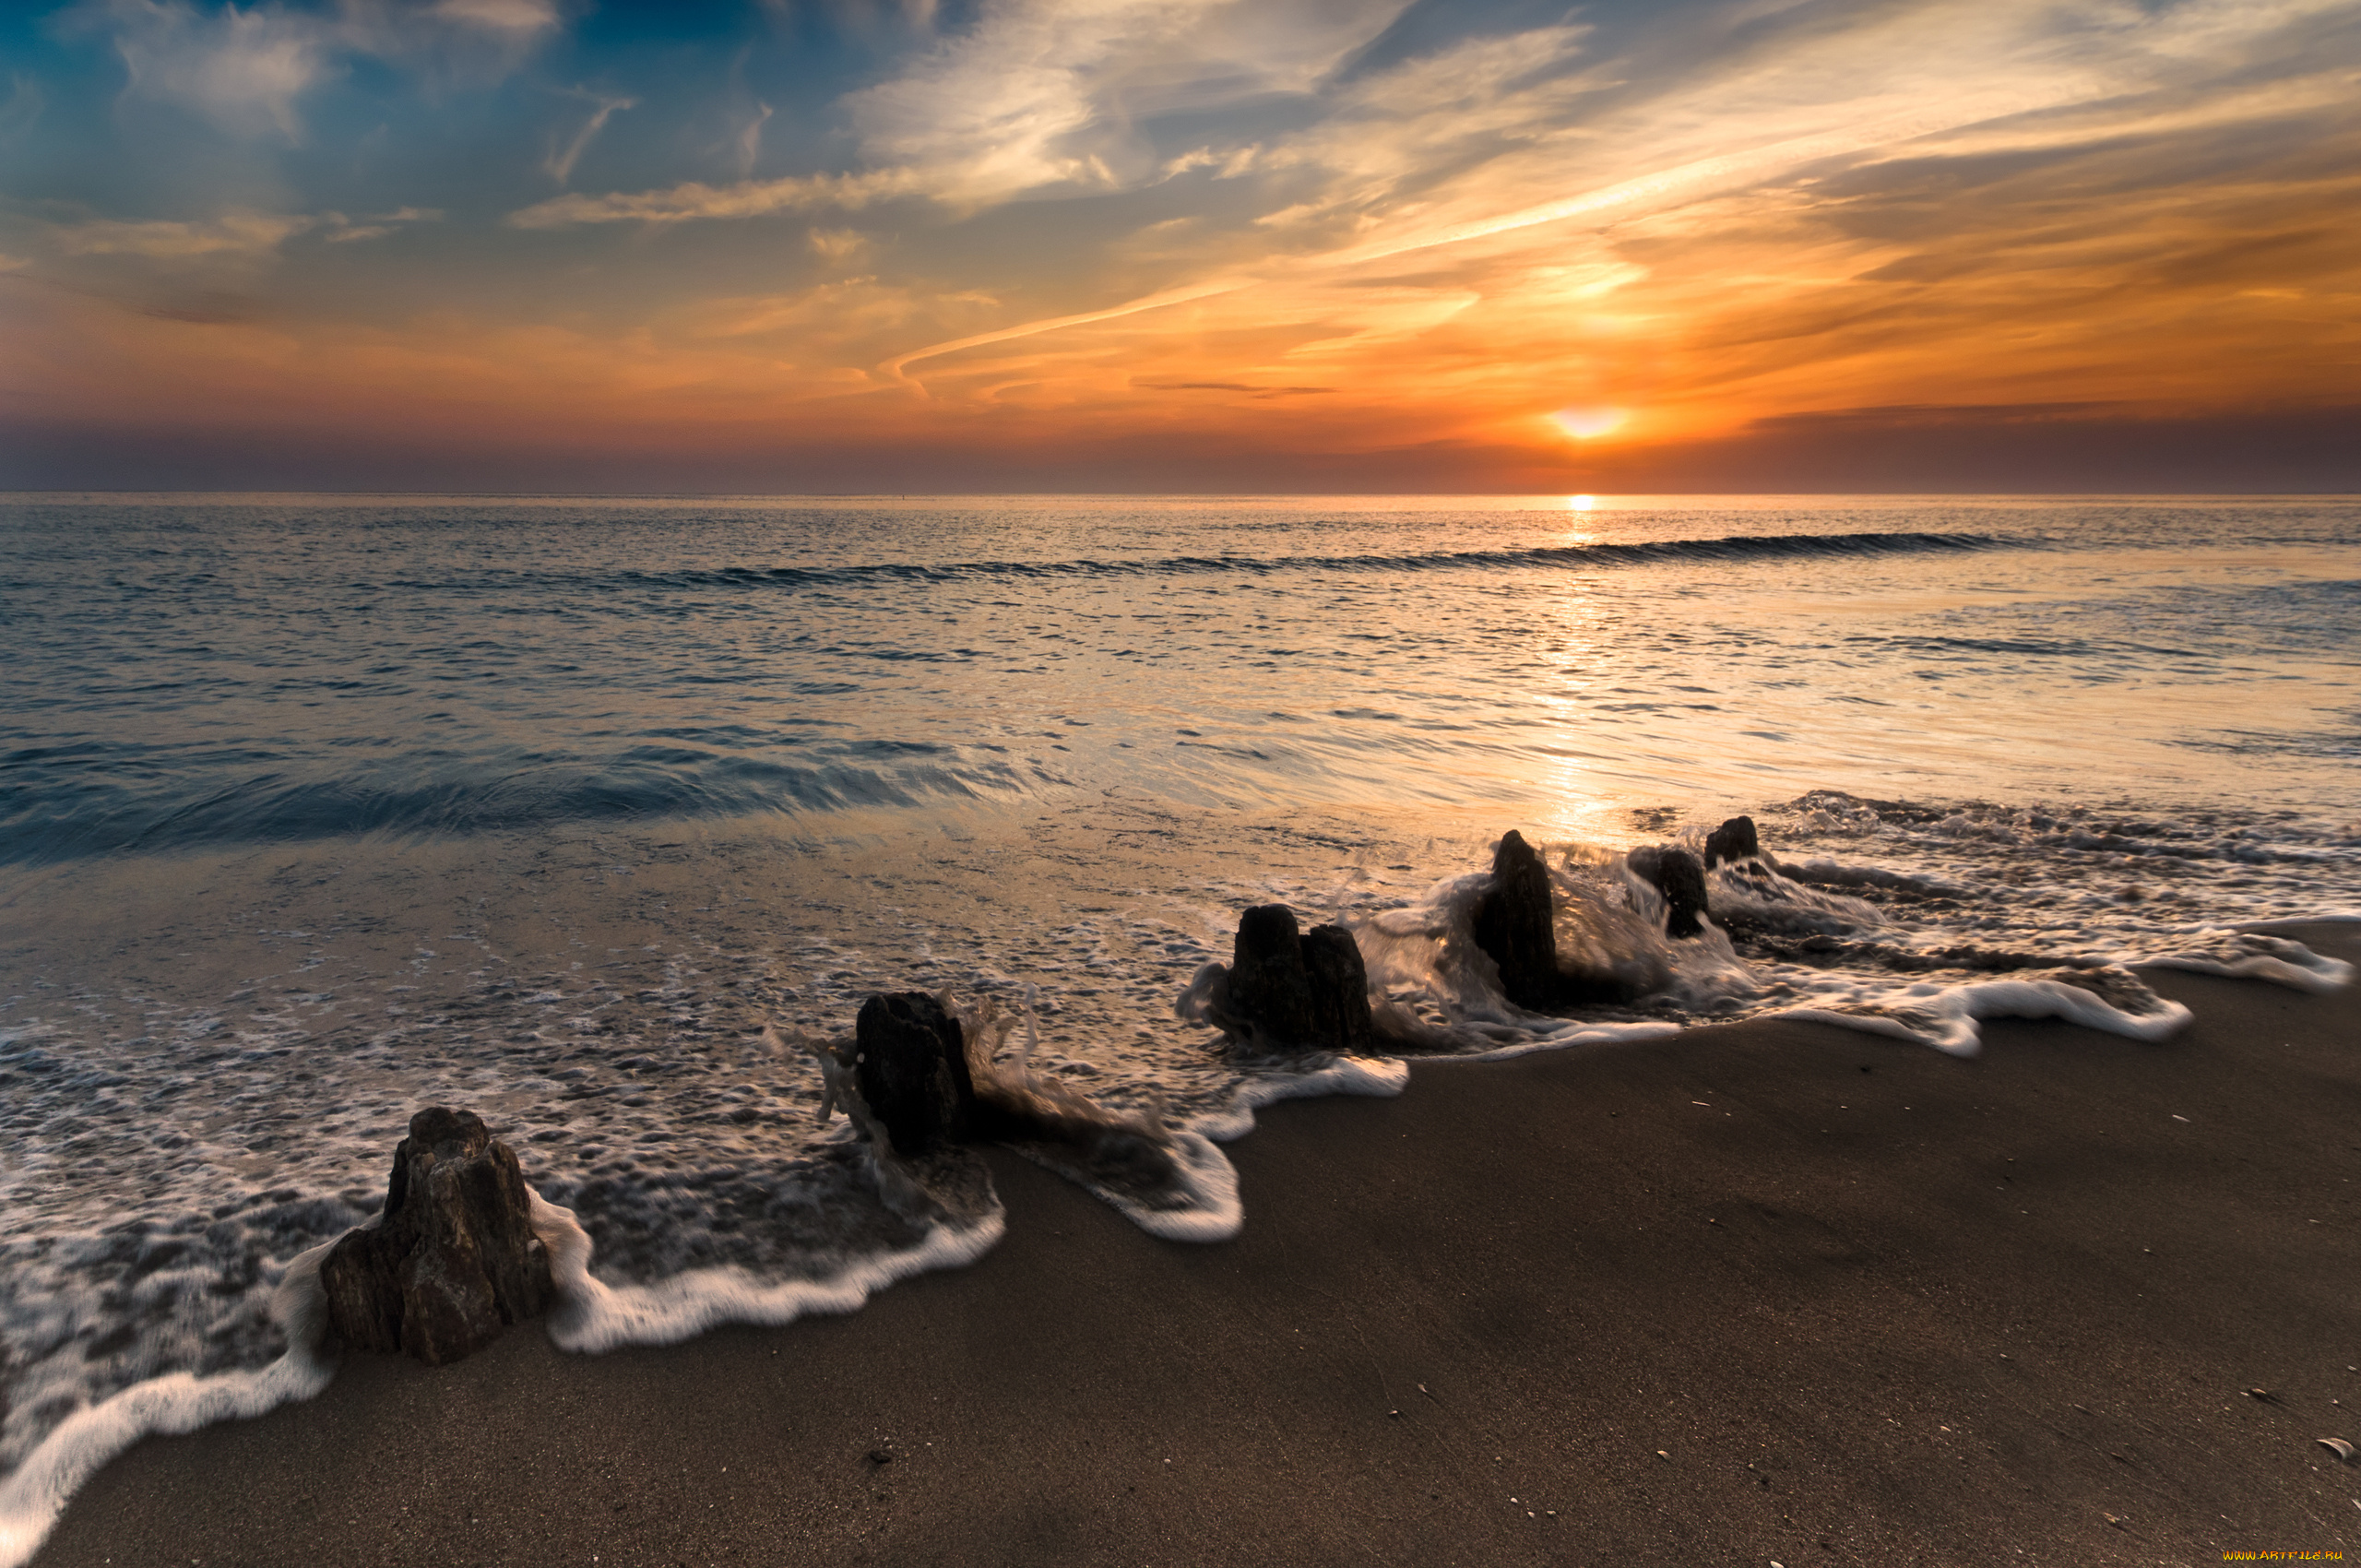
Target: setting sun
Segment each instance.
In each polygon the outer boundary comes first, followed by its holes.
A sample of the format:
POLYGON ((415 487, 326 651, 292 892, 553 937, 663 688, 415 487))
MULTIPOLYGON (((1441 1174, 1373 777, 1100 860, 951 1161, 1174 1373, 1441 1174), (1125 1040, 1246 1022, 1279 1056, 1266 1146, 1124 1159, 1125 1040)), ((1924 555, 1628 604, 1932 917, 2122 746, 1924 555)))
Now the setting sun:
POLYGON ((1566 434, 1579 440, 1592 440, 1609 434, 1621 428, 1628 421, 1628 414, 1620 409, 1597 407, 1575 407, 1559 410, 1549 417, 1566 434))

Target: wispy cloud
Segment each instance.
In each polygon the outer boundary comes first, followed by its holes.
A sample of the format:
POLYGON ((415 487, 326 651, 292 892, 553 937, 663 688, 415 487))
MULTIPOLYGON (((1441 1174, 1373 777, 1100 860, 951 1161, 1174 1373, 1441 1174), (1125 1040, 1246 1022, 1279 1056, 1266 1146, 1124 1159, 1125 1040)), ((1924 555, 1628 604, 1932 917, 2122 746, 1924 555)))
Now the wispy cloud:
POLYGON ((370 215, 357 222, 333 212, 323 215, 326 225, 321 236, 330 244, 348 244, 383 238, 411 223, 440 220, 444 215, 439 209, 404 208, 392 212, 370 215))
POLYGON ((169 264, 204 259, 254 261, 275 255, 289 239, 312 232, 331 243, 349 243, 384 237, 409 224, 441 220, 440 210, 406 208, 353 220, 336 211, 305 215, 232 210, 208 220, 130 221, 97 219, 51 228, 49 237, 55 249, 66 256, 125 256, 169 264))
POLYGON ((855 95, 847 104, 871 160, 911 167, 932 194, 955 205, 978 206, 1050 187, 1117 188, 1155 177, 1160 162, 1137 129, 1144 119, 1186 112, 1204 113, 1260 96, 1309 93, 1401 14, 1407 0, 1336 0, 1327 5, 1240 4, 1233 0, 1006 0, 985 9, 967 30, 946 38, 902 75, 855 95))
MULTIPOLYGON (((1112 190, 1150 184, 1200 164, 1233 162, 1235 149, 1176 163, 1157 152, 1138 128, 1144 117, 1214 110, 1259 96, 1310 93, 1397 17, 1408 0, 1327 0, 1322 4, 1255 4, 1231 0, 1006 0, 986 8, 967 30, 940 38, 902 73, 844 101, 869 169, 855 172, 715 186, 699 183, 576 203, 548 201, 516 213, 510 221, 532 229, 577 222, 759 217, 816 205, 854 205, 887 195, 920 194, 966 211, 1049 189, 1112 190)), ((750 169, 767 105, 741 132, 741 165, 750 169)))
POLYGON ((855 276, 776 295, 719 300, 698 313, 696 332, 699 337, 728 339, 782 335, 790 339, 798 354, 828 358, 873 344, 879 335, 917 323, 937 327, 977 319, 998 303, 988 294, 973 291, 941 291, 884 281, 873 276, 855 276))
POLYGON ((606 97, 576 89, 577 95, 592 100, 594 109, 584 123, 561 148, 554 145, 543 167, 561 184, 567 183, 575 163, 613 113, 636 107, 637 100, 622 97, 606 97))
POLYGON ((438 0, 429 8, 437 17, 459 24, 498 32, 529 35, 553 29, 561 22, 558 8, 551 0, 438 0))
POLYGON ((234 212, 203 221, 124 221, 95 220, 54 230, 53 237, 56 247, 69 256, 125 255, 161 261, 182 261, 203 257, 255 258, 273 253, 289 238, 315 227, 322 220, 314 217, 234 212))
POLYGON ((299 136, 294 102, 332 70, 340 28, 336 18, 267 6, 202 13, 184 0, 101 0, 77 12, 77 19, 108 31, 128 75, 126 94, 181 104, 237 135, 276 133, 291 141, 299 136))
POLYGON ((1219 279, 1192 284, 1094 310, 1007 327, 924 347, 888 360, 881 368, 890 377, 906 380, 908 366, 921 361, 1051 332, 1111 321, 1184 304, 1252 287, 1253 279, 1219 279))
POLYGON ((693 182, 658 191, 593 196, 576 194, 552 198, 516 211, 506 219, 511 226, 526 229, 555 229, 572 225, 630 221, 662 224, 706 219, 744 219, 820 208, 855 209, 919 190, 919 177, 909 169, 891 169, 856 174, 799 176, 717 186, 693 182))
POLYGON ((185 0, 88 0, 63 18, 68 30, 98 30, 108 34, 125 68, 127 96, 178 104, 233 135, 301 139, 297 101, 340 74, 348 58, 363 55, 414 64, 440 61, 460 77, 504 75, 561 21, 549 0, 439 0, 424 5, 396 0, 345 0, 330 12, 271 4, 202 9, 185 0))
POLYGON ((737 168, 741 179, 750 177, 760 158, 763 129, 773 114, 772 105, 756 100, 736 135, 735 147, 737 168))
POLYGON ((847 229, 831 230, 815 228, 808 234, 808 242, 813 253, 832 264, 842 265, 860 255, 871 247, 869 238, 857 231, 847 229))

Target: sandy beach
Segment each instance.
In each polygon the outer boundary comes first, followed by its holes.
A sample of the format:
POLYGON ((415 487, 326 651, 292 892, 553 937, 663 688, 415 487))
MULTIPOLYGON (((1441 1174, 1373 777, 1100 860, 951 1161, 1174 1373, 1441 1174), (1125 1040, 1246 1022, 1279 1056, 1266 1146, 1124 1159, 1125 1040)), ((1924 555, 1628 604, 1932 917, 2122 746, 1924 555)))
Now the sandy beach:
MULTIPOLYGON (((2260 985, 2157 971, 2155 987, 2195 1009, 2194 1024, 2161 1047, 2052 1023, 1995 1023, 1975 1061, 1817 1025, 1757 1020, 1643 1046, 1417 1066, 1401 1099, 1287 1103, 1232 1147, 1249 1218, 1235 1241, 1203 1247, 1157 1241, 1061 1179, 996 1150, 988 1157, 1009 1212, 1006 1239, 977 1266, 892 1287, 855 1314, 592 1358, 563 1355, 532 1328, 452 1369, 354 1356, 316 1401, 129 1451, 72 1502, 38 1564, 952 1562, 2199 1564, 2241 1551, 2348 1551, 2361 1545, 2361 1475, 2314 1440, 2361 1432, 2361 1004, 2260 985)), ((2361 926, 2286 928, 2321 952, 2361 958, 2361 926)))

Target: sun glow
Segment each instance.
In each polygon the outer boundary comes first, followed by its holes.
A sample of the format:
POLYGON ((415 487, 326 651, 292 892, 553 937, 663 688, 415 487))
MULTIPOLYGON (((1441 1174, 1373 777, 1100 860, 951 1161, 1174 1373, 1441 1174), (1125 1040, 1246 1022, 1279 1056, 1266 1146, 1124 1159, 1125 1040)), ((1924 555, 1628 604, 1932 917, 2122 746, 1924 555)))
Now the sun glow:
POLYGON ((1629 419, 1627 411, 1619 408, 1588 406, 1560 409, 1548 416, 1564 433, 1579 440, 1590 440, 1607 435, 1620 428, 1629 419))
POLYGON ((1590 512, 1596 508, 1596 501, 1595 496, 1588 494, 1580 494, 1571 497, 1568 503, 1569 509, 1577 512, 1590 512))

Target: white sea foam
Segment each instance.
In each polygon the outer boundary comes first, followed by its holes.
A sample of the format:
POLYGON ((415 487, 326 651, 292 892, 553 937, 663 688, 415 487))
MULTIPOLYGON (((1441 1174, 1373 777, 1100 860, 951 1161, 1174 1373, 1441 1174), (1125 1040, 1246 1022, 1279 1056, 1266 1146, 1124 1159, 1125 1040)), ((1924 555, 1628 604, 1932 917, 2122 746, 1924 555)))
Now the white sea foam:
POLYGON ((2186 950, 2140 959, 2150 966, 2226 977, 2264 980, 2314 994, 2329 994, 2351 983, 2354 967, 2345 961, 2317 954, 2293 940, 2255 932, 2224 932, 2217 940, 2186 950))
POLYGON ((1231 1239, 1243 1226, 1244 1213, 1236 1170, 1220 1148, 1201 1133, 1184 1131, 1169 1135, 1166 1146, 1173 1160, 1171 1184, 1152 1201, 1090 1177, 1086 1170, 1032 1147, 1020 1147, 1018 1152, 1084 1187, 1147 1233, 1169 1241, 1207 1243, 1231 1239))
POLYGON ((1253 1129, 1259 1109, 1284 1100, 1343 1095, 1389 1099, 1400 1095, 1408 1084, 1408 1063, 1401 1060, 1338 1055, 1290 1069, 1282 1069, 1241 1082, 1223 1107, 1193 1119, 1192 1130, 1216 1143, 1237 1142, 1253 1129))
POLYGON ((326 1301, 317 1277, 320 1265, 333 1242, 309 1250, 291 1261, 274 1296, 274 1312, 287 1336, 288 1348, 278 1359, 259 1369, 200 1377, 181 1372, 138 1383, 65 1419, 0 1485, 0 1568, 20 1568, 38 1550, 74 1492, 109 1461, 146 1436, 184 1434, 221 1420, 249 1419, 322 1392, 333 1377, 336 1363, 320 1350, 326 1330, 326 1301))
POLYGON ((989 1252, 1005 1231, 1004 1215, 995 1209, 966 1225, 935 1224, 917 1245, 859 1258, 821 1278, 765 1281, 740 1268, 693 1269, 651 1285, 610 1285, 588 1272, 594 1244, 571 1210, 546 1202, 536 1191, 532 1195, 531 1224, 549 1253, 559 1301, 547 1319, 552 1341, 568 1351, 595 1353, 629 1346, 673 1344, 723 1324, 781 1325, 809 1315, 838 1315, 854 1312, 879 1289, 917 1273, 964 1266, 989 1252))
POLYGON ((1852 1007, 1818 1005, 1779 1009, 1770 1016, 1823 1022, 1928 1044, 1954 1056, 1974 1056, 1982 1049, 1976 1020, 2004 1018, 2039 1019, 2057 1018, 2141 1040, 2154 1041, 2167 1038, 2187 1024, 2191 1015, 2184 1005, 2156 997, 2153 1006, 2141 1012, 2119 1007, 2087 990, 2059 980, 1987 980, 1946 985, 1921 982, 1852 1007))
POLYGON ((1174 1184, 1151 1202, 1113 1185, 1091 1180, 1086 1171, 1028 1148, 1020 1151, 1074 1179, 1147 1232, 1166 1240, 1196 1242, 1224 1241, 1239 1233, 1246 1218, 1236 1170, 1218 1145, 1240 1139, 1254 1128, 1258 1109, 1282 1100, 1341 1095, 1388 1098, 1400 1094, 1408 1082, 1407 1063, 1397 1060, 1336 1056, 1320 1065, 1269 1073, 1240 1083, 1222 1108, 1195 1116, 1185 1129, 1168 1134, 1164 1144, 1174 1160, 1174 1184))
POLYGON ((1463 1053, 1454 1059, 1478 1062, 1508 1060, 1536 1052, 1564 1050, 1581 1046, 1634 1044, 1668 1038, 1680 1032, 1682 1026, 1669 1021, 1644 1021, 1585 1024, 1576 1020, 1566 1020, 1559 1029, 1536 1032, 1535 1038, 1475 1052, 1463 1053))

